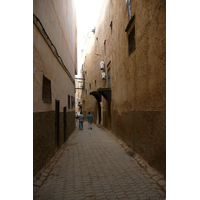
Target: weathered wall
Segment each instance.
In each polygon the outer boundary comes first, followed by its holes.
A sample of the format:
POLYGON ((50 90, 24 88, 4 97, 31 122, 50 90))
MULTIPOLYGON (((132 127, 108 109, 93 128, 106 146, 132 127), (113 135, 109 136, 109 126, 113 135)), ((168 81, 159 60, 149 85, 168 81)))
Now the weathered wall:
MULTIPOLYGON (((56 150, 55 137, 55 113, 54 111, 51 111, 47 112, 41 112, 33 113, 33 164, 34 162, 33 169, 33 175, 35 176, 38 171, 52 158, 56 150)), ((68 138, 75 128, 75 125, 74 112, 67 112, 67 117, 66 124, 67 128, 66 132, 67 138, 68 138)), ((64 126, 63 113, 62 111, 59 115, 59 146, 63 145, 64 139, 64 126)))
POLYGON ((56 150, 55 141, 55 101, 58 100, 60 104, 59 109, 59 147, 64 143, 64 131, 63 108, 67 107, 67 137, 71 134, 75 128, 75 116, 74 107, 71 102, 71 96, 75 97, 74 90, 75 92, 74 78, 77 67, 77 41, 76 16, 74 2, 62 0, 58 1, 54 0, 51 1, 47 0, 33 0, 33 12, 34 16, 33 25, 33 128, 33 143, 34 147, 33 154, 33 161, 34 175, 45 165, 54 154, 56 150), (51 97, 52 101, 48 103, 43 102, 42 97, 43 75, 51 81, 51 97), (68 108, 68 95, 70 95, 70 108, 68 108), (52 41, 50 46, 48 42, 52 41), (63 62, 65 67, 64 68, 62 62, 63 62))
POLYGON ((129 57, 128 50, 128 34, 123 31, 128 23, 127 12, 127 6, 114 5, 116 10, 120 7, 119 11, 119 15, 114 15, 113 22, 117 21, 116 28, 118 31, 118 37, 114 38, 113 45, 115 45, 112 59, 114 67, 112 70, 112 91, 112 131, 126 141, 128 144, 154 167, 164 174, 166 173, 166 119, 165 115, 166 105, 166 65, 166 51, 165 42, 166 38, 165 34, 166 30, 165 22, 166 18, 165 5, 165 1, 155 0, 153 1, 132 1, 132 15, 135 14, 135 18, 131 29, 135 24, 136 44, 136 49, 129 57), (120 16, 125 16, 124 18, 120 16))
POLYGON ((33 175, 35 176, 38 171, 45 165, 45 163, 49 161, 54 154, 55 150, 55 130, 54 126, 55 122, 55 114, 54 110, 49 112, 43 112, 33 113, 33 175))
MULTIPOLYGON (((49 79, 51 80, 52 94, 52 99, 57 99, 61 101, 61 107, 66 107, 68 100, 66 95, 74 96, 74 85, 62 67, 37 28, 34 23, 33 30, 33 81, 34 93, 33 106, 34 112, 51 110, 55 108, 55 103, 47 104, 43 103, 41 96, 42 92, 42 80, 43 74, 49 79)), ((45 30, 52 42, 56 48, 59 55, 62 59, 67 68, 73 77, 75 76, 75 71, 74 66, 76 62, 75 51, 75 30, 74 13, 70 10, 71 6, 71 1, 66 1, 69 2, 65 5, 64 3, 60 5, 61 1, 57 4, 45 0, 41 1, 34 0, 34 14, 38 17, 42 24, 45 30), (63 5, 62 9, 59 7, 63 5), (67 22, 64 21, 66 18, 67 22), (56 9, 60 8, 60 10, 56 9)))
POLYGON ((75 64, 77 64, 77 57, 76 50, 75 52, 77 41, 76 36, 76 15, 74 1, 58 0, 60 1, 54 0, 50 0, 52 1, 46 0, 34 0, 33 3, 33 13, 39 18, 43 25, 51 40, 56 47, 56 48, 68 69, 70 73, 74 76, 76 67, 75 64))
MULTIPOLYGON (((128 13, 128 7, 125 1, 115 1, 105 0, 101 11, 101 15, 96 25, 95 34, 92 34, 85 50, 86 59, 85 60, 87 74, 86 81, 91 82, 98 80, 98 87, 108 87, 108 81, 102 81, 100 76, 99 63, 103 58, 93 55, 96 51, 103 56, 106 68, 106 73, 109 67, 111 72, 111 131, 125 141, 152 166, 165 175, 166 173, 166 1, 160 0, 131 0, 132 10, 132 16, 135 15, 135 17, 128 32, 124 32, 129 22, 128 13), (135 33, 136 49, 129 57, 128 35, 135 25, 135 33), (104 42, 106 39, 106 51, 104 51, 104 42), (112 33, 110 25, 112 20, 112 33)), ((103 125, 108 128, 108 103, 102 96, 103 106, 103 125)), ((89 97, 89 91, 83 98, 85 101, 85 109, 91 109, 95 110, 95 102, 90 100, 93 96, 89 97)))
POLYGON ((158 170, 165 175, 166 171, 166 116, 166 112, 162 111, 137 111, 123 112, 121 116, 118 115, 117 111, 112 111, 112 132, 114 133, 128 144, 133 150, 139 154, 146 160, 147 160, 150 165, 154 167, 158 170))

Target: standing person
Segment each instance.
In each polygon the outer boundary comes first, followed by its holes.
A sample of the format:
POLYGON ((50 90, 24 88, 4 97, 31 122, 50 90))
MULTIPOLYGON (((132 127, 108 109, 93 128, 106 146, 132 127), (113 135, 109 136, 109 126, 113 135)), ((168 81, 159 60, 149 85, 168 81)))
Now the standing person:
POLYGON ((82 130, 83 130, 83 124, 84 118, 82 112, 82 110, 79 115, 79 129, 82 130))
POLYGON ((88 128, 91 129, 92 129, 92 113, 91 115, 89 111, 87 118, 88 118, 88 128))

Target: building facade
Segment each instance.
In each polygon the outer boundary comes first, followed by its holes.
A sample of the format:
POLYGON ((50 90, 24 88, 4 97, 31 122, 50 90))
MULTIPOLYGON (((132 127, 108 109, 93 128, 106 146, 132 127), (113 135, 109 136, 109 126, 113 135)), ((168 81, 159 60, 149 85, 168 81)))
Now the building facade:
POLYGON ((34 0, 33 3, 33 175, 35 176, 38 171, 49 161, 59 147, 66 141, 68 137, 75 129, 75 74, 77 74, 77 38, 76 15, 74 2, 69 0, 52 1, 46 0, 34 0))
POLYGON ((148 1, 142 0, 127 0, 121 1, 105 0, 102 7, 100 16, 96 25, 88 39, 84 52, 83 61, 83 73, 85 77, 85 88, 83 91, 83 114, 86 116, 88 112, 91 112, 94 118, 94 122, 109 129, 116 135, 123 140, 136 152, 141 156, 153 167, 165 175, 166 173, 166 2, 161 0, 152 0, 148 1), (101 62, 104 61, 104 66, 101 62))

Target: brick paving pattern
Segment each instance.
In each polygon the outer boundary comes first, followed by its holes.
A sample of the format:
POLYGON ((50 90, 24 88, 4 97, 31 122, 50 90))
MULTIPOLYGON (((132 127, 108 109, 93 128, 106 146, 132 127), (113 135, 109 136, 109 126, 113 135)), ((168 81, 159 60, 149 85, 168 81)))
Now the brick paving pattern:
MULTIPOLYGON (((92 130, 88 130, 87 122, 85 121, 83 130, 76 129, 68 140, 56 154, 49 164, 40 172, 38 176, 34 178, 34 200, 48 200, 53 199, 58 200, 62 199, 71 200, 98 200, 111 199, 109 200, 119 199, 123 200, 127 199, 140 200, 157 200, 166 199, 165 182, 162 177, 162 175, 157 174, 149 167, 145 170, 143 161, 137 156, 133 157, 129 155, 121 142, 110 133, 94 125, 92 130)), ((78 127, 78 122, 75 126, 78 127)))

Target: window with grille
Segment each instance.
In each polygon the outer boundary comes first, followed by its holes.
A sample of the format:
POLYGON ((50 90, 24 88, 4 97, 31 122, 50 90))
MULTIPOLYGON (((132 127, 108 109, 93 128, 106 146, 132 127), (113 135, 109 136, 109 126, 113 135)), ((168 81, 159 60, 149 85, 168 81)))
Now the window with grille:
POLYGON ((133 53, 136 47, 135 40, 135 26, 134 26, 130 33, 128 37, 129 47, 129 56, 133 53))
POLYGON ((72 95, 71 97, 71 108, 74 108, 75 106, 75 99, 72 95))
POLYGON ((43 102, 47 103, 51 103, 52 102, 51 93, 51 81, 43 75, 43 81, 42 94, 42 98, 43 102))
POLYGON ((71 108, 73 108, 73 96, 71 96, 71 108))

